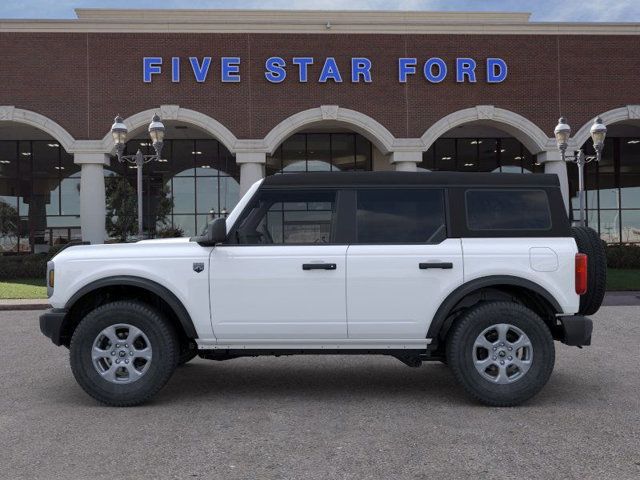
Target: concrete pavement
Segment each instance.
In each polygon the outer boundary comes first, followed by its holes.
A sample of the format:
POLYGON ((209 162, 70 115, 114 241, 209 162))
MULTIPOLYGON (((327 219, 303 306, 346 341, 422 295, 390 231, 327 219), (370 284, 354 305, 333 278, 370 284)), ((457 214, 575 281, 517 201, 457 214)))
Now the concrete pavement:
POLYGON ((223 362, 197 360, 177 370, 169 384, 148 405, 126 409, 104 408, 78 388, 69 369, 67 349, 54 347, 38 330, 37 312, 0 312, 0 477, 15 479, 146 479, 184 478, 239 479, 338 479, 527 478, 634 479, 640 477, 640 310, 635 307, 604 307, 595 317, 594 344, 581 350, 557 344, 556 368, 546 389, 524 406, 507 409, 489 408, 470 402, 444 365, 433 363, 414 370, 389 357, 296 357, 240 359, 223 362))

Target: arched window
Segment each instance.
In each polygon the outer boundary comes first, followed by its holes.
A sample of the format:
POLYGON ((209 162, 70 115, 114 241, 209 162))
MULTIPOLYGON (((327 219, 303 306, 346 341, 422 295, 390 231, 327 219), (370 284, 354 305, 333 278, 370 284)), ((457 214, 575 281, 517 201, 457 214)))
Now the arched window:
MULTIPOLYGON (((143 168, 143 198, 144 228, 149 236, 161 235, 168 229, 180 229, 185 236, 193 236, 200 232, 213 217, 227 215, 239 200, 239 170, 234 158, 222 144, 214 139, 167 139, 164 144, 161 161, 155 161, 145 164, 143 168)), ((136 184, 136 169, 134 165, 120 162, 114 157, 111 162, 111 169, 128 182, 135 193, 136 184)), ((149 141, 145 139, 130 140, 126 145, 125 154, 135 154, 139 148, 144 154, 151 154, 153 149, 149 141)))
MULTIPOLYGON (((67 153, 56 140, 0 140, 0 252, 46 252, 51 246, 80 238, 80 229, 79 166, 74 164, 72 155, 67 153)), ((41 132, 34 132, 34 136, 42 138, 41 132)))

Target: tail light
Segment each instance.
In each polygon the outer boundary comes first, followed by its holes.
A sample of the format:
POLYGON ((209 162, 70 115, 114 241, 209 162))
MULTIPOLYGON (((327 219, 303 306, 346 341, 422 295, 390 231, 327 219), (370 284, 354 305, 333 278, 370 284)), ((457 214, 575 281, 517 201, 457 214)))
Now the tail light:
POLYGON ((582 253, 577 253, 575 256, 575 290, 578 295, 584 295, 587 291, 587 255, 582 253))

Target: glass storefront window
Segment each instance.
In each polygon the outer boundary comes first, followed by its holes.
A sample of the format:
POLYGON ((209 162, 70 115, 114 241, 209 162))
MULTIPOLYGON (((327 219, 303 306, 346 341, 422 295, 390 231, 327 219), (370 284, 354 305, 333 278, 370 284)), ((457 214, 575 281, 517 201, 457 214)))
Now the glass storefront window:
POLYGON ((441 138, 435 142, 435 162, 434 169, 436 170, 451 171, 456 171, 456 139, 441 138))
POLYGON ((300 133, 290 137, 271 155, 267 157, 266 174, 271 175, 279 173, 295 173, 316 171, 368 171, 372 169, 372 143, 361 135, 353 133, 300 133))
POLYGON ((56 140, 18 141, 0 141, 0 252, 45 252, 54 244, 65 243, 72 239, 79 228, 79 167, 73 163, 73 156, 64 151, 56 140))
MULTIPOLYGON (((185 236, 192 236, 202 231, 210 219, 228 214, 239 200, 239 171, 234 158, 223 145, 213 139, 175 140, 167 139, 164 144, 161 161, 155 161, 145 164, 143 171, 143 180, 144 228, 148 235, 153 236, 161 230, 175 228, 181 228, 185 236), (167 217, 163 221, 162 217, 165 212, 167 217)), ((113 158, 108 176, 124 178, 135 193, 136 177, 136 169, 132 169, 113 158)), ((128 142, 126 151, 134 153, 139 147, 144 154, 151 154, 153 149, 147 140, 139 140, 128 142)), ((138 215, 134 210, 131 215, 138 215)))

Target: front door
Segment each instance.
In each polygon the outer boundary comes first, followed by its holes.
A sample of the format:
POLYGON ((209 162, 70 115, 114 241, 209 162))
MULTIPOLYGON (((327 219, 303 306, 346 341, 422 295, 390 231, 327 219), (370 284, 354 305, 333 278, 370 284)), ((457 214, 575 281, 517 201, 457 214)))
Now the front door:
POLYGON ((228 243, 214 247, 211 256, 211 306, 214 335, 222 342, 240 340, 282 339, 286 341, 305 340, 343 339, 347 337, 346 314, 346 257, 347 245, 336 243, 336 209, 337 191, 331 190, 289 190, 275 189, 262 189, 232 229, 228 243))

